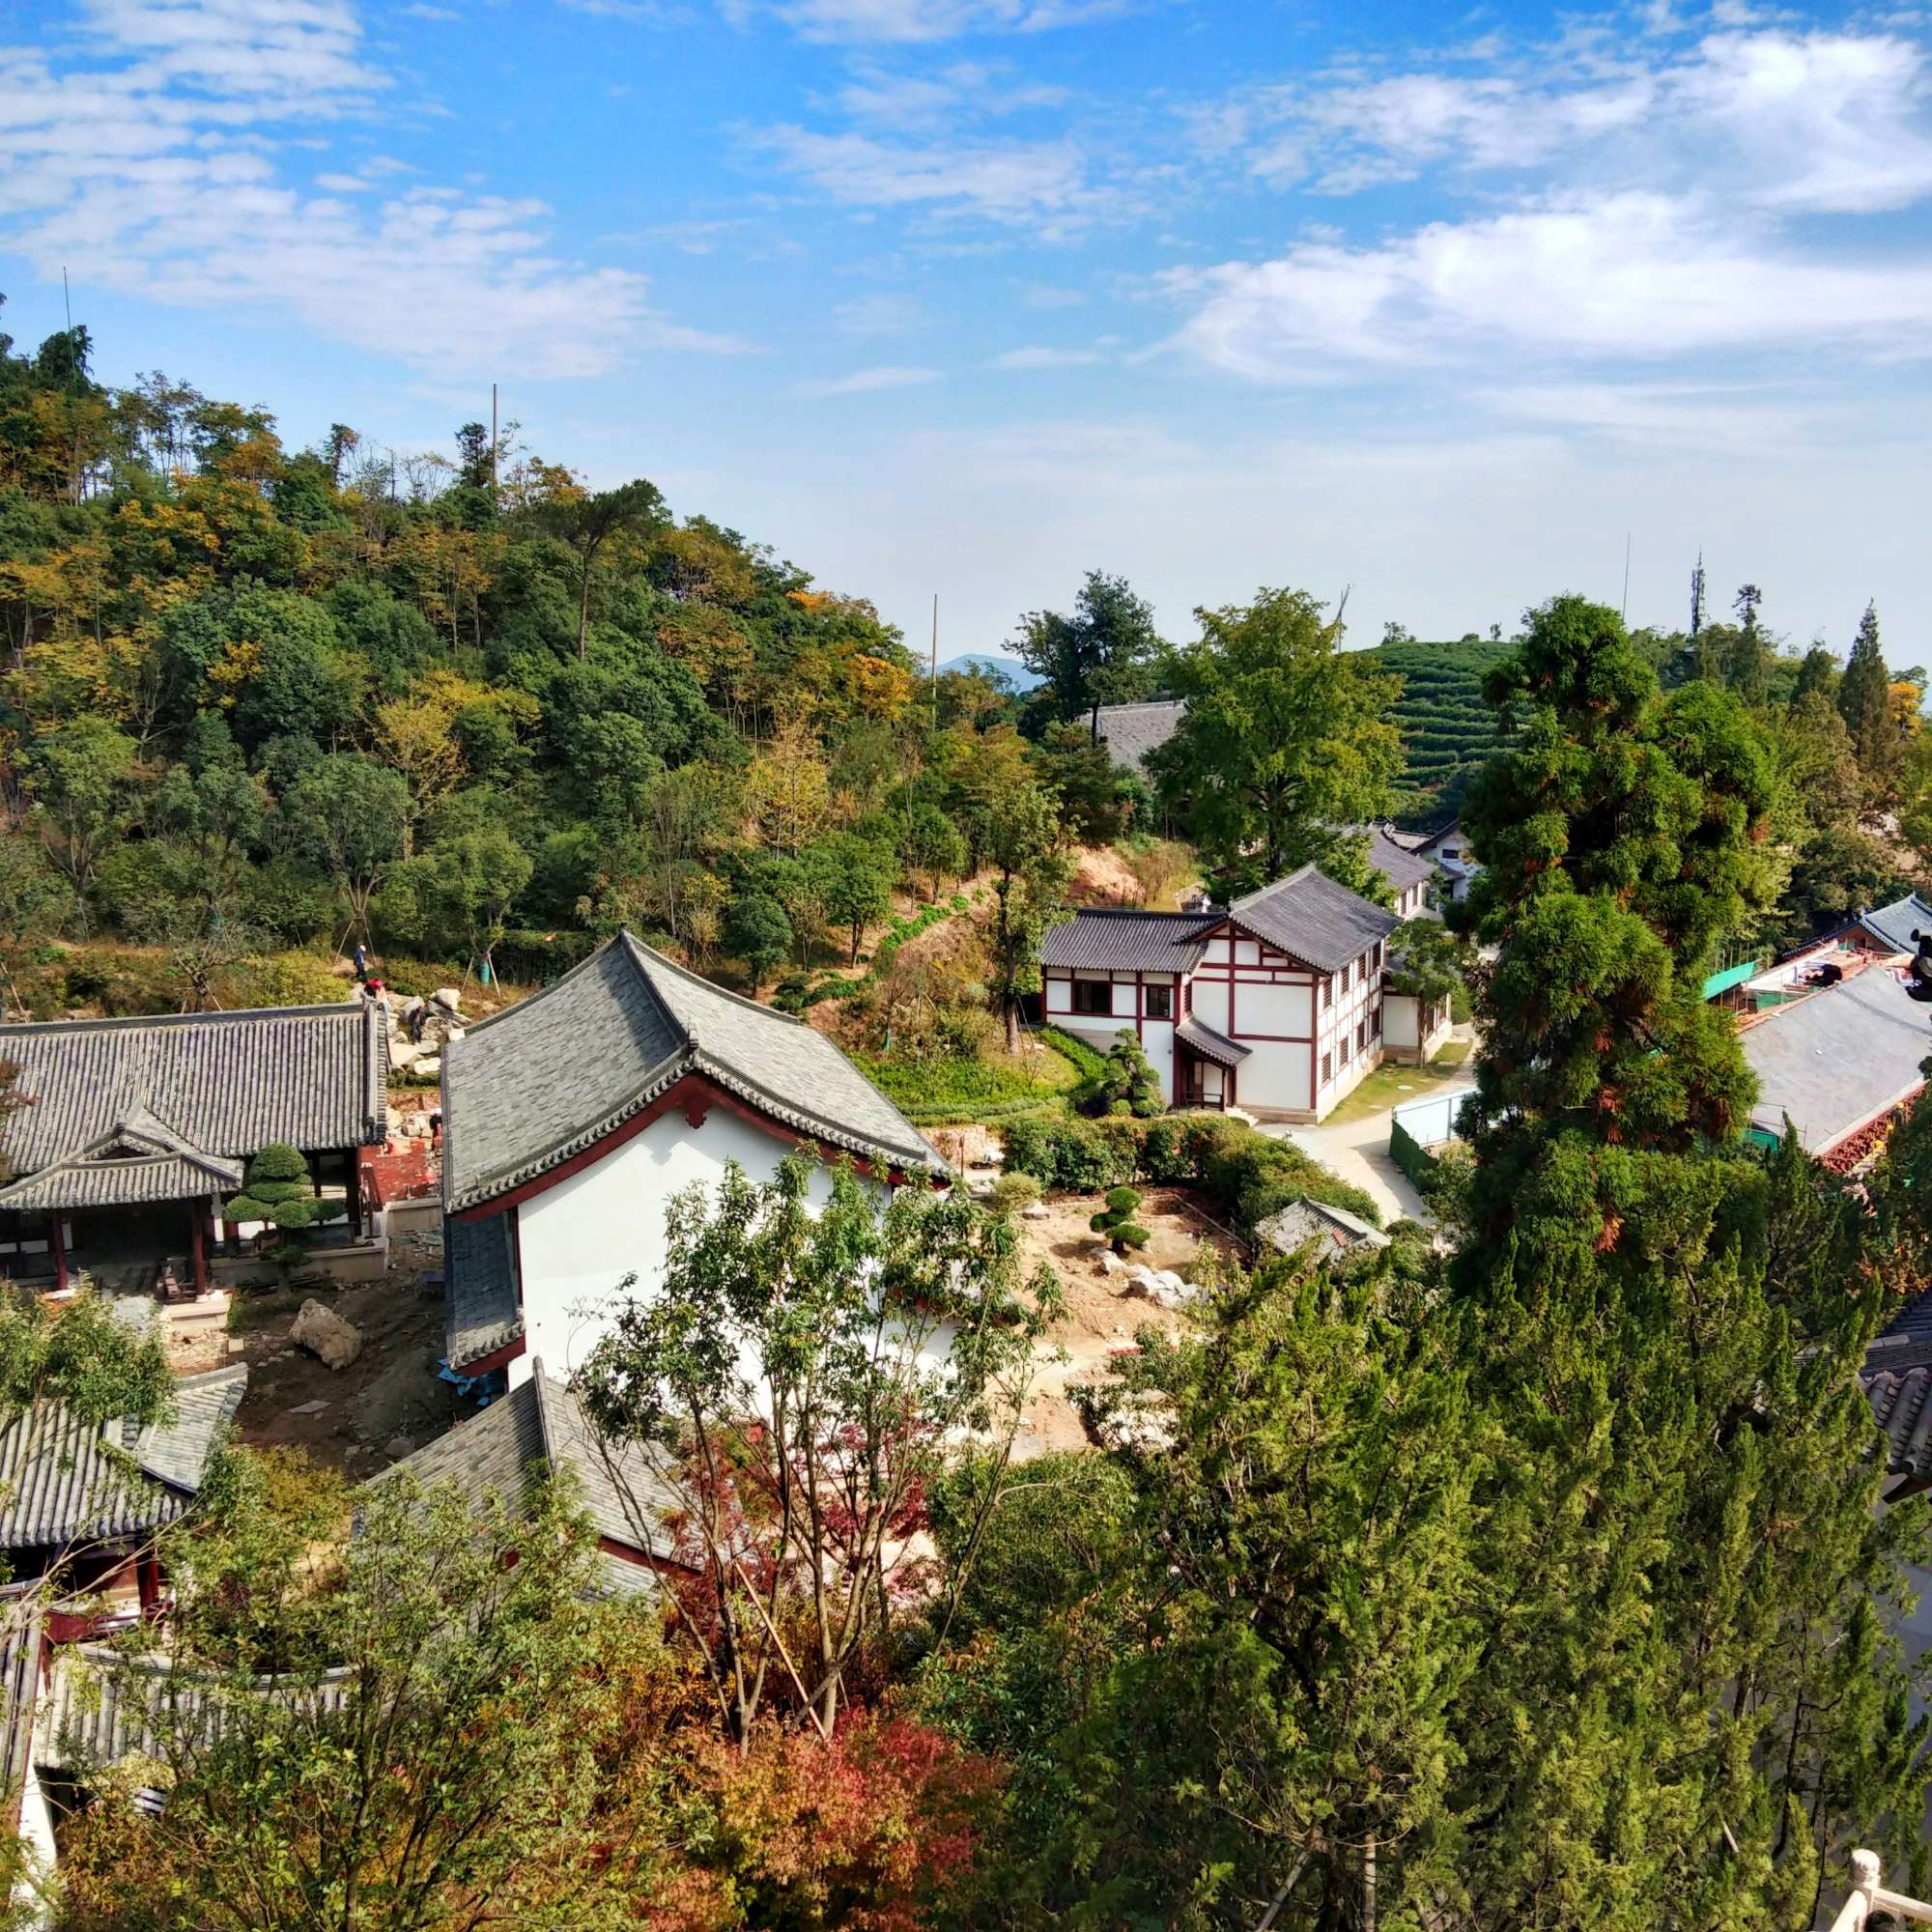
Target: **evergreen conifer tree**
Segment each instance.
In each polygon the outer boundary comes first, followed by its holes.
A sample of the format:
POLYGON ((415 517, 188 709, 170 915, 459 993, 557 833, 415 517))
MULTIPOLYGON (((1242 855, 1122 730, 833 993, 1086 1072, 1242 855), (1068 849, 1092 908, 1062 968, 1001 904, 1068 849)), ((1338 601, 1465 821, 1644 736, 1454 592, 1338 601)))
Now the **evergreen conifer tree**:
POLYGON ((1875 607, 1867 603, 1837 691, 1838 705, 1865 780, 1868 794, 1876 799, 1885 796, 1895 772, 1898 751, 1889 701, 1889 675, 1883 657, 1875 607))

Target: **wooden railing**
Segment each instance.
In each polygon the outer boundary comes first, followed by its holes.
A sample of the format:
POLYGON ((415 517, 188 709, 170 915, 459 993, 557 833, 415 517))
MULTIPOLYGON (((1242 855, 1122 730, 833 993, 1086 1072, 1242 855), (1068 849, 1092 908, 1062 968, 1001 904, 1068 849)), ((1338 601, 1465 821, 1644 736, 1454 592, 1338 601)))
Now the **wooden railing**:
POLYGON ((1875 1853, 1861 1848, 1851 1853, 1852 1889, 1832 1924, 1831 1932, 1862 1932, 1873 1913, 1883 1911, 1897 1919, 1932 1924, 1932 1905, 1885 1889, 1880 1883, 1880 1861, 1875 1853))

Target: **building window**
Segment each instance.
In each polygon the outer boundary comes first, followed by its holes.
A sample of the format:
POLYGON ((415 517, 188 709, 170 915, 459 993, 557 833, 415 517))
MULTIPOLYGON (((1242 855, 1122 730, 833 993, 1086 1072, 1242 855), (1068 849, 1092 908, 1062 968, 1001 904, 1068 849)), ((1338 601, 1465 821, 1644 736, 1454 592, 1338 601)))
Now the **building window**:
POLYGON ((1384 1028, 1383 1011, 1384 1003, 1378 1000, 1372 1013, 1371 1020, 1373 1036, 1378 1038, 1382 1036, 1384 1028))
POLYGON ((1328 1052, 1322 1052, 1321 1063, 1321 1084, 1326 1085, 1332 1080, 1333 1074, 1332 1055, 1328 1052))
POLYGON ((1324 1011, 1332 1006, 1333 988, 1333 981, 1331 978, 1324 976, 1321 984, 1321 1005, 1324 1011))
POLYGON ((1355 1047, 1357 1052, 1362 1051, 1366 1045, 1368 1034, 1368 1020, 1364 1018, 1357 1022, 1355 1033, 1355 1047))
POLYGON ((1172 986, 1166 983, 1155 983, 1145 986, 1145 1010, 1147 1018, 1166 1020, 1172 1018, 1172 986))
POLYGON ((1112 986, 1110 981, 1104 981, 1075 979, 1072 988, 1072 1011, 1077 1014, 1091 1016, 1112 1016, 1112 986))
POLYGON ((1384 961, 1384 949, 1381 942, 1378 942, 1373 951, 1371 962, 1372 971, 1378 971, 1382 968, 1384 961))
POLYGON ((1346 1068, 1349 1064, 1350 1055, 1350 1047, 1349 1038, 1345 1033, 1339 1043, 1339 1058, 1341 1066, 1346 1068))

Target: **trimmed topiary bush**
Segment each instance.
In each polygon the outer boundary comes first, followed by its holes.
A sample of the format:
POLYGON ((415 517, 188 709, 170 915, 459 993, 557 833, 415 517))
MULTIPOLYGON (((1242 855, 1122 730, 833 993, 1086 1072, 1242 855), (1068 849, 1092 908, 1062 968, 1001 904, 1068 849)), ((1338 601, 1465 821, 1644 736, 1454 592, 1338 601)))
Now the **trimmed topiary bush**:
POLYGON ((1118 1186, 1107 1191, 1104 1209, 1091 1218, 1090 1228, 1109 1241, 1116 1253, 1124 1253, 1130 1248, 1145 1247, 1150 1237, 1149 1231, 1131 1218, 1141 1204, 1141 1194, 1130 1186, 1118 1186))
POLYGON ((318 1201, 305 1159, 299 1151, 286 1144, 270 1143, 249 1162, 242 1190, 224 1204, 221 1217, 228 1222, 263 1222, 284 1233, 298 1233, 347 1210, 344 1205, 318 1201))

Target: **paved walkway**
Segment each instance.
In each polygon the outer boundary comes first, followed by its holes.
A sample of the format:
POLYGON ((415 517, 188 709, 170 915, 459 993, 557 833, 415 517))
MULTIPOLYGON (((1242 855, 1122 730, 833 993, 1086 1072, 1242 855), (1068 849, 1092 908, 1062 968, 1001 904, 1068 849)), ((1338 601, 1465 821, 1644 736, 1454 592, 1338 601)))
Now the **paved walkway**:
POLYGON ((1403 1217, 1433 1224, 1433 1216, 1418 1191, 1389 1156, 1390 1114, 1384 1111, 1350 1121, 1313 1125, 1264 1125, 1262 1131, 1292 1143, 1345 1180, 1362 1188, 1378 1203, 1385 1224, 1403 1217))

